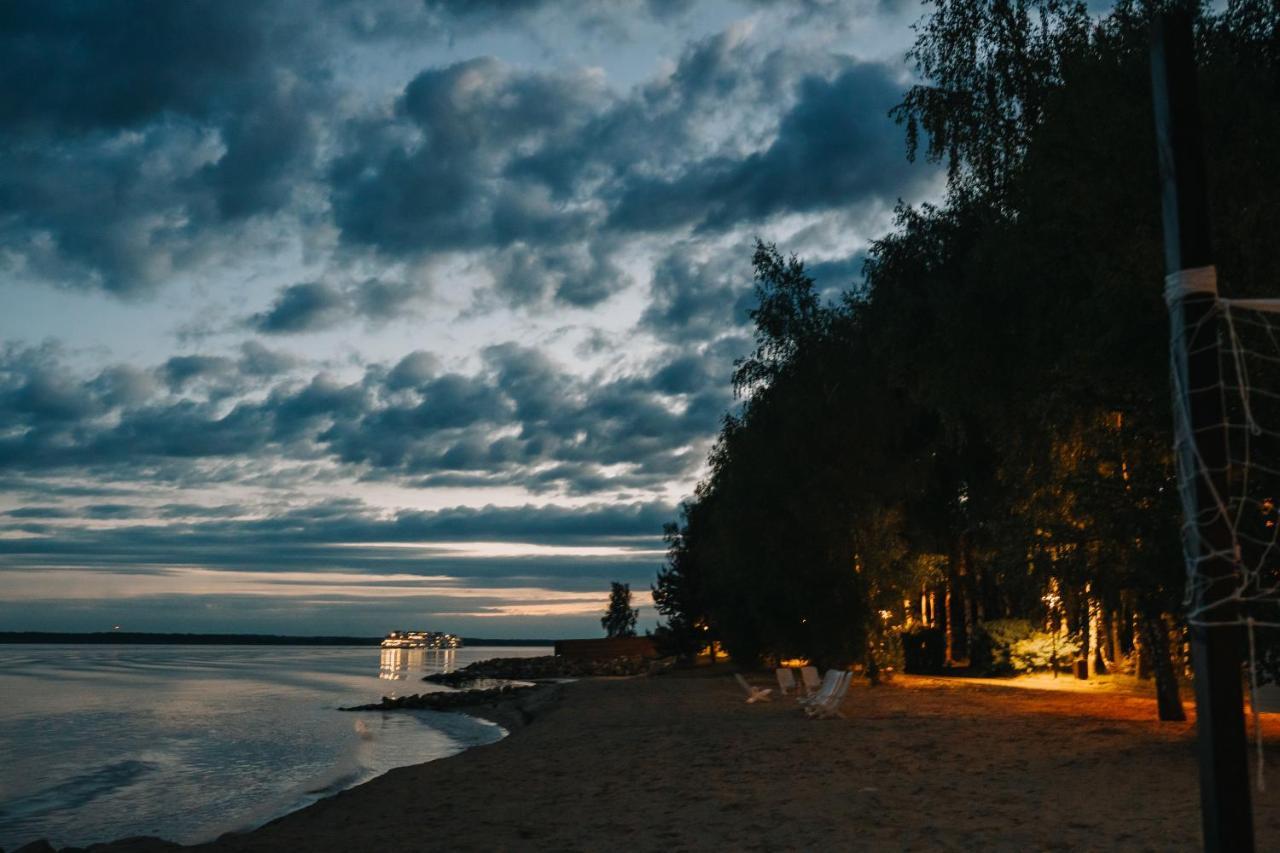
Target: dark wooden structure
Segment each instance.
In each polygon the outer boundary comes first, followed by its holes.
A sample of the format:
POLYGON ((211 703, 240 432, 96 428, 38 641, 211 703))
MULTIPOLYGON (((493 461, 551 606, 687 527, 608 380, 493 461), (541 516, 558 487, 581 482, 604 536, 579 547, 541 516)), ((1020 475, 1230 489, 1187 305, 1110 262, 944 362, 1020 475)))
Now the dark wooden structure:
POLYGON ((607 660, 622 657, 656 658, 658 655, 651 639, 647 637, 638 637, 609 638, 585 640, 557 640, 554 645, 554 655, 576 660, 607 660))
MULTIPOLYGON (((1228 495, 1227 439, 1221 395, 1216 290, 1203 288, 1167 294, 1172 331, 1174 369, 1182 378, 1185 393, 1174 401, 1180 421, 1189 425, 1193 446, 1182 446, 1181 470, 1194 472, 1194 505, 1187 547, 1198 560, 1196 568, 1206 586, 1205 599, 1220 603, 1200 614, 1190 630, 1195 686, 1204 850, 1214 853, 1248 853, 1255 849, 1248 774, 1238 614, 1229 593, 1234 589, 1237 569, 1231 556, 1234 538, 1227 519, 1216 504, 1214 495, 1228 495)), ((1189 270, 1211 271, 1214 265, 1202 139, 1192 17, 1186 8, 1160 14, 1154 24, 1152 38, 1153 102, 1161 182, 1166 271, 1171 277, 1189 270)))

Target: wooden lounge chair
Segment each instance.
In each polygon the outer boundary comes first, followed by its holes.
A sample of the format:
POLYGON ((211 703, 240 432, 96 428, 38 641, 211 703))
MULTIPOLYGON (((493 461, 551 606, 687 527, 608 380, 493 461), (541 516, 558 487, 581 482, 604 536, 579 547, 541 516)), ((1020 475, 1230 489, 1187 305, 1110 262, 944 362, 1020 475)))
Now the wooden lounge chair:
POLYGON ((798 697, 797 701, 802 705, 808 706, 824 700, 831 692, 834 688, 841 671, 834 669, 829 669, 825 674, 819 687, 816 693, 803 697, 798 697))
POLYGON ((852 673, 848 671, 840 671, 838 675, 833 688, 824 699, 806 706, 804 710, 809 717, 815 719, 821 719, 835 717, 844 718, 843 714, 839 709, 852 680, 852 673))
POLYGON ((735 673, 735 678, 747 695, 746 703, 750 704, 763 701, 771 701, 772 688, 761 688, 750 685, 740 673, 735 673))
POLYGON ((806 696, 811 695, 818 689, 821 683, 816 666, 805 666, 800 668, 801 678, 805 691, 806 696))
POLYGON ((794 674, 791 668, 785 667, 778 667, 775 672, 781 694, 785 696, 798 689, 798 685, 794 674))

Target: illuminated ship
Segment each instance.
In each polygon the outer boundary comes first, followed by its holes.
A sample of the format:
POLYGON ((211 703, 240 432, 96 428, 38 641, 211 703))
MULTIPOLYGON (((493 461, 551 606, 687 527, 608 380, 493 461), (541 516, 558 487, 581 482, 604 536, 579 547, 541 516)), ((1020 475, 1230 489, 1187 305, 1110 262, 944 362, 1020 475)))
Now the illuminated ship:
POLYGON ((461 638, 453 634, 442 632, 418 631, 390 631, 381 644, 382 648, 417 649, 454 649, 461 648, 463 644, 461 638))

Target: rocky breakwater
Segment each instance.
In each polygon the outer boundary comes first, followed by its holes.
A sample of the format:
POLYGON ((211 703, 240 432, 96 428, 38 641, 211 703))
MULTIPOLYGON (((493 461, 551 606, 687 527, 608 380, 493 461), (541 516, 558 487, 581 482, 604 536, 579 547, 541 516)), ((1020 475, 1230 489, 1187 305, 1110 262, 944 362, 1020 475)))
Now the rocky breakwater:
POLYGON ((623 657, 601 660, 571 659, 559 656, 517 658, 497 658, 478 661, 454 672, 430 674, 424 677, 424 681, 456 687, 476 682, 498 680, 521 681, 541 681, 561 679, 655 675, 674 667, 674 659, 651 660, 639 657, 623 657))
POLYGON ((432 692, 401 697, 384 697, 377 703, 338 709, 344 711, 381 711, 414 710, 459 711, 494 722, 511 732, 528 724, 556 704, 560 696, 560 685, 552 683, 537 684, 505 685, 483 689, 432 692))
POLYGON ((442 691, 396 697, 383 696, 378 703, 338 708, 342 711, 430 710, 449 711, 515 699, 536 690, 535 685, 504 685, 486 689, 442 691))

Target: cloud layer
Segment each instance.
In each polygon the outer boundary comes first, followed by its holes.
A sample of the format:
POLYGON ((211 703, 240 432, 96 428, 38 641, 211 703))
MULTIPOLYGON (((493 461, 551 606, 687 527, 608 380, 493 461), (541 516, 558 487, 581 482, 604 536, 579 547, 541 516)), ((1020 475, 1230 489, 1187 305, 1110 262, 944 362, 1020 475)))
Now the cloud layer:
POLYGON ((675 0, 577 4, 295 0, 259 5, 141 0, 131 3, 17 1, 0 10, 0 77, 11 83, 0 103, 0 269, 19 303, 0 348, 0 578, 38 606, 0 609, 0 626, 89 622, 136 598, 193 614, 216 600, 279 621, 307 610, 281 573, 307 574, 314 600, 356 602, 400 577, 446 579, 399 592, 441 619, 537 618, 527 604, 549 590, 562 595, 556 631, 594 632, 576 597, 623 578, 642 588, 658 563, 661 526, 695 482, 731 397, 732 361, 749 350, 750 244, 759 235, 807 255, 829 296, 858 280, 862 250, 898 199, 927 198, 938 175, 905 162, 900 132, 886 116, 908 81, 898 51, 884 51, 875 34, 905 14, 896 4, 735 2, 707 6, 675 0), (70 578, 100 577, 99 599, 58 590, 70 578), (343 599, 318 575, 344 572, 355 588, 343 599), (459 609, 458 600, 483 590, 484 604, 459 609))

